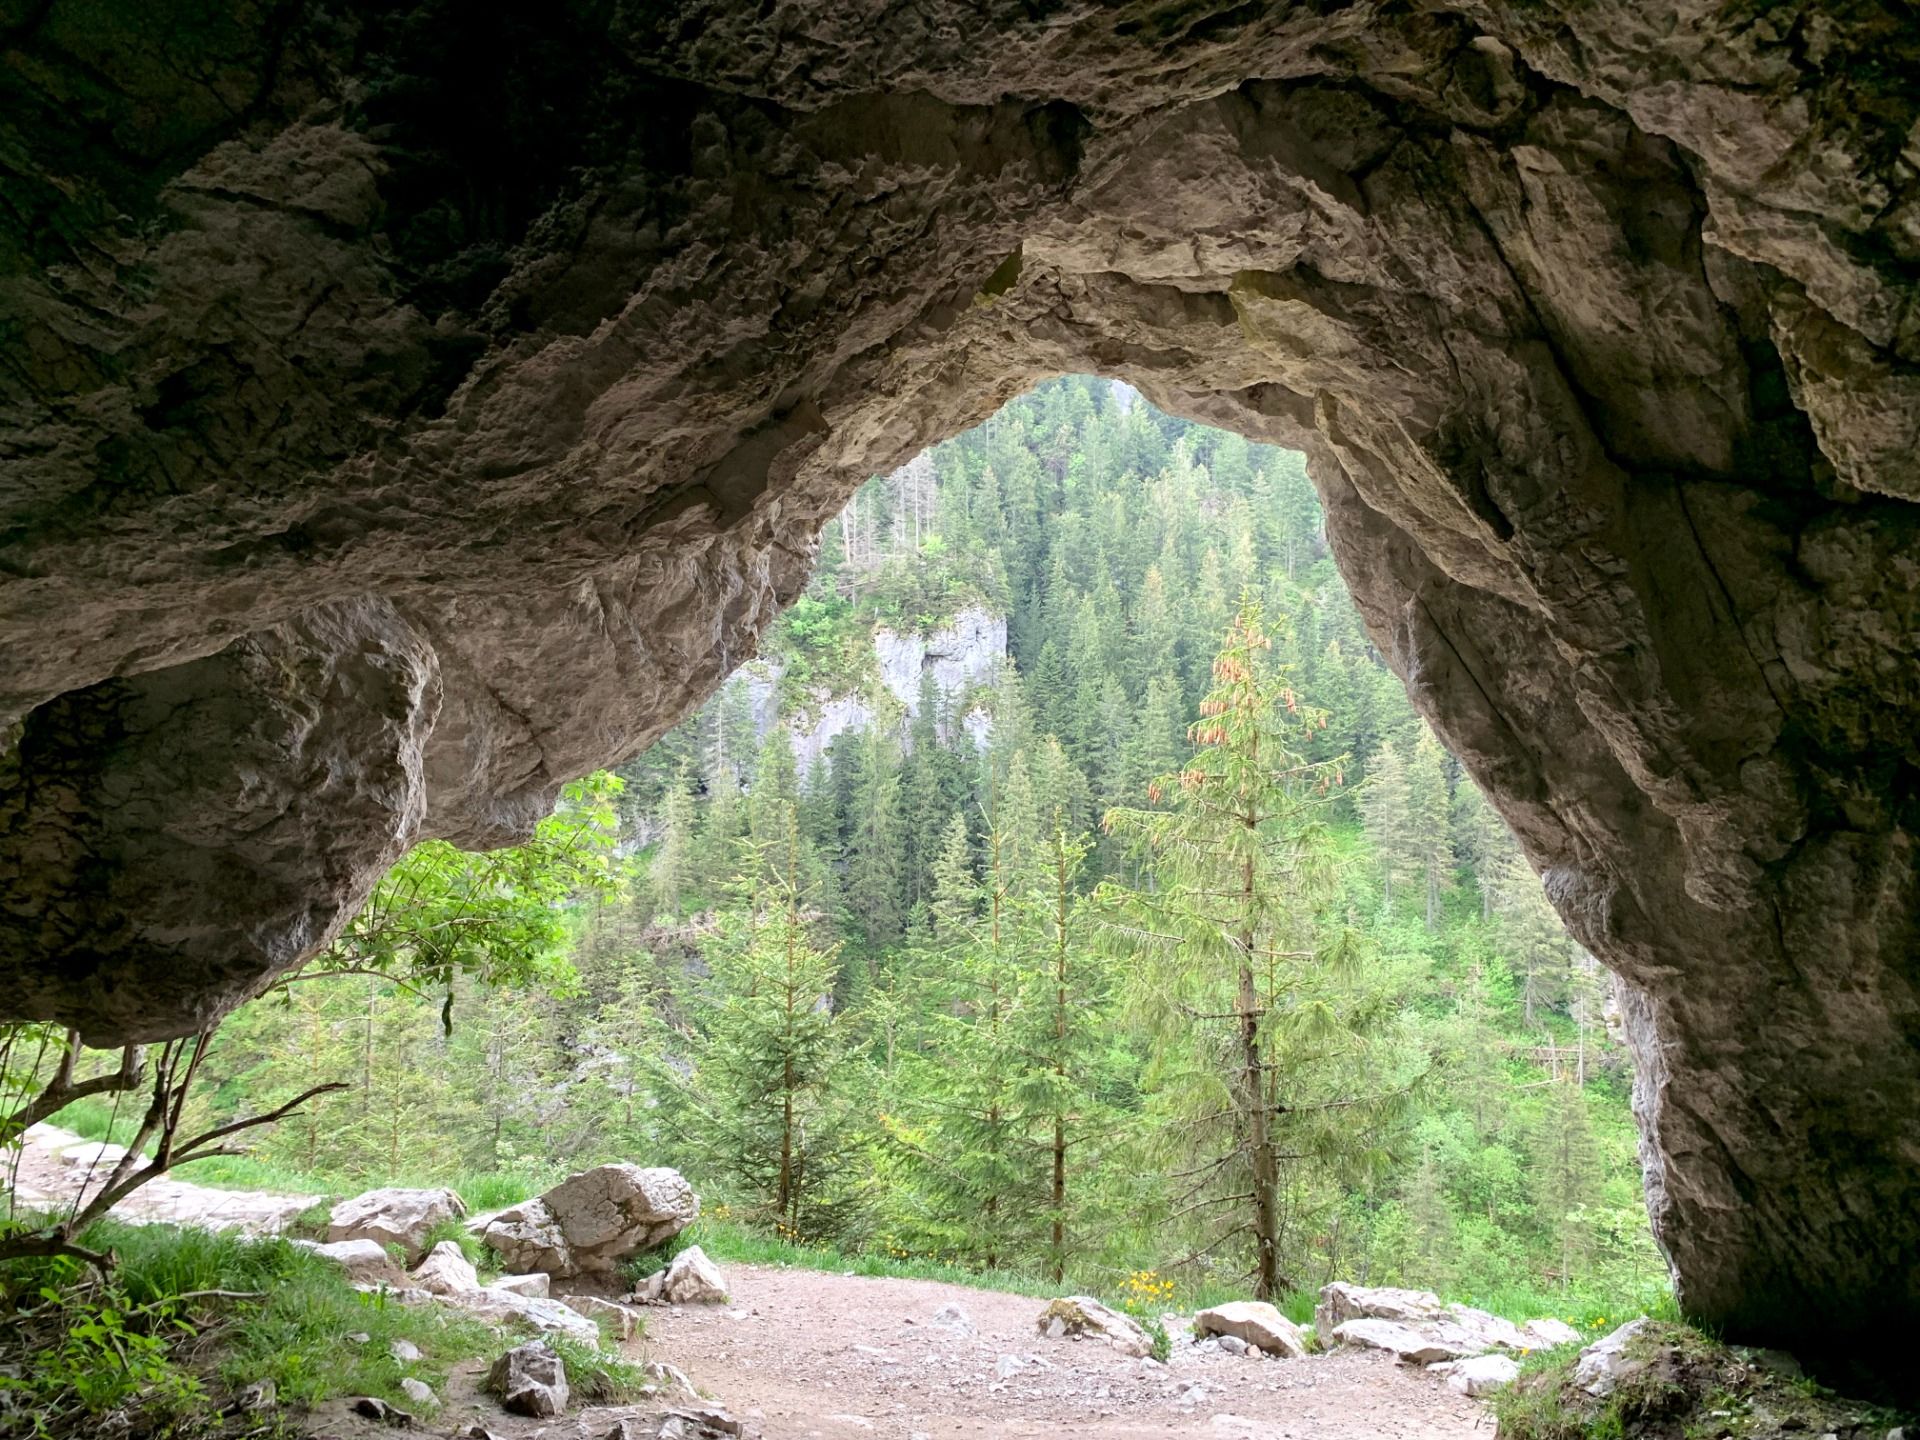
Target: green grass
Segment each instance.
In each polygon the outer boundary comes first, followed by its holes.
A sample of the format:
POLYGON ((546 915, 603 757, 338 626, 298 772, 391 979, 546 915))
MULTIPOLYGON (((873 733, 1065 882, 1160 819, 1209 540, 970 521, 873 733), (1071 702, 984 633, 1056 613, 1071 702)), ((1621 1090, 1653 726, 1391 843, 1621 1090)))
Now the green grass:
MULTIPOLYGON (((400 1381, 411 1376, 442 1392, 449 1369, 466 1360, 491 1357, 520 1340, 456 1309, 435 1305, 406 1306, 355 1290, 337 1266, 281 1240, 254 1240, 165 1225, 136 1226, 109 1220, 94 1225, 80 1238, 86 1246, 115 1252, 114 1294, 102 1298, 89 1288, 71 1291, 69 1330, 97 1324, 103 1303, 143 1335, 157 1335, 175 1350, 164 1366, 189 1389, 201 1378, 210 1401, 256 1380, 272 1379, 284 1403, 310 1404, 337 1394, 369 1394, 407 1405, 400 1381), (411 1341, 423 1358, 403 1365, 390 1352, 397 1340, 411 1341), (176 1299, 200 1291, 238 1292, 243 1298, 176 1299)), ((578 1394, 613 1401, 637 1395, 644 1374, 611 1351, 597 1351, 565 1338, 550 1341, 562 1353, 578 1394)), ((86 1276, 73 1261, 31 1260, 0 1264, 0 1287, 17 1305, 38 1305, 43 1285, 63 1290, 86 1276)), ((98 1385, 103 1405, 136 1385, 151 1386, 152 1373, 129 1374, 127 1386, 98 1385)), ((72 1396, 49 1394, 29 1397, 47 1407, 71 1405, 72 1396)), ((93 1358, 96 1367, 116 1364, 110 1348, 93 1358)))

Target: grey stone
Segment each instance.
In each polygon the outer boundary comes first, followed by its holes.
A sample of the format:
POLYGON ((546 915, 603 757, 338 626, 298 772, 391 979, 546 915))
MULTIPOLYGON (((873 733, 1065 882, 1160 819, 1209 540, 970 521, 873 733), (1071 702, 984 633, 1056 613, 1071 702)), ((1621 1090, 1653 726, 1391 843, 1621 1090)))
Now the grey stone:
POLYGON ((429 1385, 415 1377, 403 1377, 400 1382, 400 1387, 409 1399, 421 1408, 429 1411, 439 1408, 440 1402, 435 1393, 429 1385))
POLYGON ((625 1258, 663 1244, 699 1215, 699 1199, 678 1171, 665 1167, 646 1168, 629 1164, 609 1164, 576 1174, 536 1198, 497 1214, 480 1235, 509 1268, 563 1277, 610 1272, 625 1258))
POLYGON ((446 1240, 437 1243, 413 1270, 411 1278, 415 1285, 432 1293, 442 1295, 456 1295, 481 1289, 477 1272, 456 1241, 446 1240))
POLYGON ((564 1364, 559 1356, 542 1341, 529 1341, 500 1356, 488 1372, 487 1388, 510 1413, 537 1418, 547 1418, 564 1414, 570 1395, 564 1364))
POLYGON ((389 1351, 393 1359, 403 1364, 414 1363, 422 1358, 422 1353, 414 1343, 404 1338, 398 1338, 390 1343, 389 1351))
POLYGON ((399 1246, 408 1265, 416 1264, 425 1253, 428 1233, 438 1224, 465 1215, 465 1206, 453 1190, 442 1188, 414 1189, 393 1187, 371 1190, 336 1204, 331 1211, 326 1239, 330 1243, 365 1239, 383 1247, 399 1246))
POLYGON ((13 1016, 74 1024, 95 1043, 185 1035, 324 947, 395 857, 422 837, 491 846, 525 835, 568 778, 635 754, 711 691, 803 584, 817 529, 867 475, 901 465, 1037 376, 1088 367, 1122 374, 1158 405, 1307 451, 1332 546, 1377 644, 1517 834, 1577 938, 1624 977, 1651 1212, 1687 1311, 1741 1341, 1883 1349, 1888 1374, 1905 1368, 1920 1295, 1884 1281, 1920 1266, 1920 1056, 1908 1032, 1916 913, 1910 792, 1920 714, 1919 492, 1920 206, 1912 191, 1907 19, 1881 6, 1807 0, 1788 40, 1752 7, 1603 1, 1462 7, 1193 5, 1173 36, 1120 7, 718 5, 566 11, 567 43, 512 54, 516 93, 553 97, 476 190, 442 148, 469 127, 460 33, 423 47, 415 25, 302 30, 295 64, 273 6, 223 27, 213 71, 121 11, 16 74, 18 180, 49 199, 0 305, 21 362, 0 375, 6 466, 0 506, 0 993, 13 1016), (599 119, 640 105, 689 144, 662 149, 599 119), (370 92, 424 97, 371 124, 354 118, 370 92), (672 95, 634 99, 635 73, 674 76, 672 95), (600 50, 631 62, 582 74, 573 57, 600 50))
POLYGON ((1275 1307, 1265 1302, 1243 1301, 1228 1303, 1199 1311, 1193 1318, 1193 1332, 1198 1337, 1219 1336, 1222 1349, 1233 1350, 1226 1342, 1232 1340, 1243 1346, 1251 1346, 1265 1353, 1290 1358, 1305 1358, 1311 1350, 1300 1329, 1275 1307))

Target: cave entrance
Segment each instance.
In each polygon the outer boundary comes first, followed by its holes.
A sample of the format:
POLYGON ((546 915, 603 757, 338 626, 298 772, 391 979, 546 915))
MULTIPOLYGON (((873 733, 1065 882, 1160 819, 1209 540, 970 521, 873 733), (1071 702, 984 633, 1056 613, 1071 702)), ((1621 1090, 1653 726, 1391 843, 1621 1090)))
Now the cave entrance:
MULTIPOLYGON (((1367 1086, 1333 1094, 1299 1057, 1300 1091, 1346 1108, 1351 1144, 1316 1162, 1304 1137, 1288 1148, 1278 1270, 1303 1294, 1348 1277, 1592 1323, 1658 1308, 1668 1284, 1646 1222, 1630 1100, 1633 1077, 1608 974, 1567 933, 1507 828, 1416 713, 1338 576, 1304 455, 1165 414, 1124 382, 1078 376, 1051 380, 861 488, 824 528, 816 570, 760 648, 694 715, 621 770, 630 831, 650 858, 638 905, 655 923, 624 937, 669 968, 699 947, 700 917, 735 908, 742 850, 767 841, 765 814, 791 803, 806 819, 796 847, 816 924, 834 937, 837 1022, 884 1054, 855 1109, 890 1161, 877 1175, 821 1168, 778 1223, 817 1244, 855 1243, 876 1225, 888 1253, 1043 1274, 1057 1245, 1077 1275, 1159 1270, 1184 1287, 1203 1274, 1242 1284, 1252 1250, 1236 1208, 1190 1179, 1222 1157, 1173 1141, 1191 1097, 1168 1075, 1200 1063, 1180 1047, 1213 1043, 1203 1019, 1173 1042, 1142 1018, 1153 958, 1143 951, 1086 997, 1115 1037, 1099 1082, 1132 1099, 1072 1125, 1072 1177, 1049 1235, 1038 1171, 1046 1149, 1021 1120, 1017 1161, 980 1138, 994 1104, 971 1093, 966 1056, 990 1064, 976 971, 1005 963, 1008 1005, 1032 1005, 1030 879, 1001 881, 996 857, 1047 812, 1074 842, 1075 951, 1100 943, 1096 886, 1140 883, 1154 862, 1101 817, 1176 790, 1227 632, 1243 600, 1256 603, 1293 697, 1326 713, 1296 743, 1301 765, 1327 765, 1350 796, 1326 810, 1334 891, 1292 900, 1321 914, 1303 942, 1321 965, 1364 954, 1368 977, 1327 1003, 1374 1003, 1423 1016, 1421 1033, 1350 1037, 1380 1083, 1428 1098, 1366 1119, 1367 1086), (992 930, 1024 938, 986 945, 973 907, 993 895, 992 930), (1123 1194, 1131 1223, 1105 1212, 1123 1194)), ((749 1211, 764 1213, 783 1178, 703 1152, 671 1157, 749 1211)), ((690 1029, 675 1055, 691 1074, 717 1042, 690 1029)))

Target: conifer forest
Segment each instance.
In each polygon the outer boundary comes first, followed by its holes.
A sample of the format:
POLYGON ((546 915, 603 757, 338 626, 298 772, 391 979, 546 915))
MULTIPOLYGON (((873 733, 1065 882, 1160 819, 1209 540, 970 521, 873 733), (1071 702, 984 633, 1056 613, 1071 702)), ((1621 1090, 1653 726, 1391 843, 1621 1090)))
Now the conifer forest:
POLYGON ((434 842, 410 852, 326 955, 230 1016, 200 1060, 192 1105, 213 1123, 337 1079, 348 1083, 253 1138, 250 1158, 201 1162, 231 1183, 459 1183, 474 1201, 520 1196, 603 1159, 680 1167, 707 1201, 708 1220, 786 1243, 1118 1291, 1129 1284, 1294 1301, 1333 1277, 1418 1286, 1484 1305, 1595 1320, 1655 1304, 1667 1279, 1648 1232, 1611 978, 1567 936, 1501 821, 1418 717, 1365 632, 1329 558, 1302 457, 1161 414, 1124 385, 1067 376, 865 487, 825 531, 816 572, 766 644, 699 712, 622 769, 578 784, 529 845, 475 855, 434 842))

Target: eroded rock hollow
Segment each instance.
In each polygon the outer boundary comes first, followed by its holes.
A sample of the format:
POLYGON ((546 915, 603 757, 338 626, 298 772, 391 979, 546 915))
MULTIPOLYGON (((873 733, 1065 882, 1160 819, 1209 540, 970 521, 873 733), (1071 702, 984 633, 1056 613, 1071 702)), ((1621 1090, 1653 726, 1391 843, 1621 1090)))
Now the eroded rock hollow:
POLYGON ((1689 1309, 1739 1336, 1805 1346, 1903 1335, 1920 1317, 1920 873, 1914 856, 1920 751, 1920 23, 1899 3, 1501 3, 684 3, 157 5, 44 0, 7 18, 0 118, 0 338, 0 1009, 75 1024, 97 1043, 186 1032, 321 946, 402 848, 425 835, 481 847, 521 835, 568 778, 641 749, 716 685, 803 581, 817 530, 863 477, 980 418, 1040 375, 1085 369, 1127 378, 1163 407, 1308 451, 1340 565, 1415 700, 1513 824, 1576 936, 1630 981, 1651 1211, 1689 1309))

